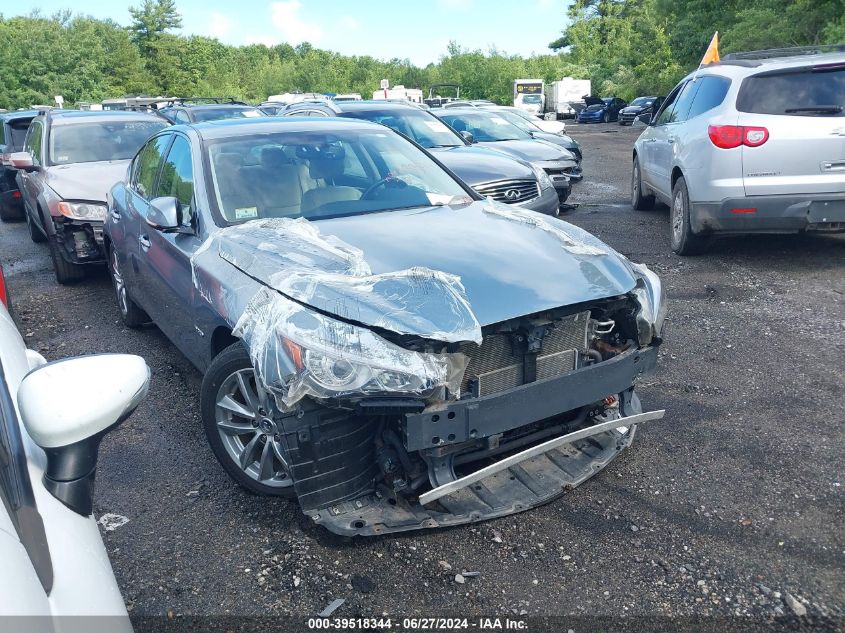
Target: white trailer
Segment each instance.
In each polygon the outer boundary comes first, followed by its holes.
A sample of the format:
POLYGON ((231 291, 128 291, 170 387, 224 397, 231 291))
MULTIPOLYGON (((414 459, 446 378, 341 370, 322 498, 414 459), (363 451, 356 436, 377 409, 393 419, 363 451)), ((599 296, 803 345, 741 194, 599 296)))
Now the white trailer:
POLYGON ((546 94, 545 113, 553 113, 558 118, 573 116, 584 107, 584 96, 591 94, 591 81, 565 77, 560 80, 551 83, 546 94))
POLYGON ((544 106, 544 81, 541 79, 517 79, 513 81, 514 92, 514 99, 513 106, 537 116, 542 115, 544 106))
POLYGON ((419 104, 423 102, 423 93, 421 89, 406 88, 402 85, 397 85, 392 88, 378 90, 373 92, 373 100, 401 100, 419 104))

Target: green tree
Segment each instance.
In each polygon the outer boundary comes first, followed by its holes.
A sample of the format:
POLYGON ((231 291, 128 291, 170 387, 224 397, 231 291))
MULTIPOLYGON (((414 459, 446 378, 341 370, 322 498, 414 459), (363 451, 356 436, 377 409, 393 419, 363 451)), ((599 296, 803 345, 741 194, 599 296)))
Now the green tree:
POLYGON ((130 30, 133 34, 133 38, 143 51, 148 51, 151 45, 157 38, 168 30, 181 28, 182 24, 181 17, 176 8, 175 0, 144 0, 139 7, 130 7, 129 12, 132 19, 130 30))

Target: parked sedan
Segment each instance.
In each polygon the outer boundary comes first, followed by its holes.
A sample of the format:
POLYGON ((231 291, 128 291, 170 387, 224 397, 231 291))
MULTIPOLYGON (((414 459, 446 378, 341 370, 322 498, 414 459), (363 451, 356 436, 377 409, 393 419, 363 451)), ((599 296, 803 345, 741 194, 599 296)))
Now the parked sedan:
POLYGON ((482 195, 507 204, 512 204, 550 215, 557 215, 561 201, 551 180, 544 170, 524 161, 493 150, 472 145, 429 112, 408 104, 360 101, 352 103, 305 103, 293 104, 285 111, 284 116, 336 116, 366 120, 382 124, 401 133, 428 150, 449 169, 482 195))
POLYGON ((126 182, 113 187, 105 237, 118 304, 125 324, 136 327, 149 317, 204 374, 200 395, 202 422, 213 453, 232 478, 251 492, 296 498, 309 519, 337 533, 368 535, 473 522, 525 510, 550 501, 599 471, 632 442, 635 424, 661 417, 663 412, 643 413, 633 383, 654 369, 665 310, 659 279, 580 229, 553 218, 481 198, 416 145, 384 126, 357 120, 291 117, 178 126, 157 134, 138 152, 126 182))
POLYGON ((21 150, 28 127, 33 118, 39 113, 35 110, 28 110, 0 114, 0 220, 7 221, 24 218, 24 210, 22 197, 16 181, 16 170, 11 167, 10 154, 21 150))
POLYGON ((579 180, 582 176, 581 168, 573 154, 562 148, 533 137, 528 133, 513 125, 493 111, 486 109, 468 109, 438 110, 435 115, 467 138, 470 142, 514 156, 544 170, 553 181, 562 203, 568 197, 571 186, 571 180, 579 180))
POLYGON ((627 106, 627 102, 616 97, 609 97, 601 99, 591 96, 585 98, 586 107, 579 112, 576 118, 577 122, 582 123, 601 122, 606 123, 617 120, 621 109, 627 106))
POLYGON ((161 119, 145 113, 48 110, 34 118, 29 126, 22 151, 10 154, 9 163, 18 170, 17 180, 23 197, 30 237, 35 242, 48 241, 56 280, 63 285, 84 279, 86 265, 103 263, 102 245, 102 225, 106 211, 106 195, 110 187, 124 176, 130 159, 147 138, 168 124, 161 119))
MULTIPOLYGON (((517 108, 500 106, 490 109, 515 126, 528 133, 533 137, 561 147, 572 153, 579 165, 582 161, 582 150, 580 144, 569 136, 563 133, 550 133, 537 124, 543 120, 532 116, 517 108)), ((577 174, 578 177, 569 176, 576 181, 580 181, 582 174, 577 174)), ((549 123, 558 123, 556 120, 549 123)))
POLYGON ((261 109, 237 102, 215 103, 202 102, 198 103, 191 103, 184 100, 180 100, 157 111, 158 115, 175 124, 184 123, 203 122, 236 118, 250 118, 264 116, 272 113, 266 113, 261 109))
POLYGON ((103 436, 130 415, 145 395, 150 373, 142 358, 123 355, 97 355, 47 362, 37 352, 27 349, 4 304, 5 286, 0 268, 0 499, 0 621, 7 625, 3 630, 38 631, 65 630, 70 621, 70 630, 132 632, 132 628, 93 514, 92 505, 98 446, 103 436))
POLYGON ((619 125, 633 125, 633 122, 640 116, 648 114, 652 114, 657 111, 662 103, 663 98, 654 96, 647 96, 643 97, 638 97, 632 101, 629 105, 620 110, 618 118, 619 125))

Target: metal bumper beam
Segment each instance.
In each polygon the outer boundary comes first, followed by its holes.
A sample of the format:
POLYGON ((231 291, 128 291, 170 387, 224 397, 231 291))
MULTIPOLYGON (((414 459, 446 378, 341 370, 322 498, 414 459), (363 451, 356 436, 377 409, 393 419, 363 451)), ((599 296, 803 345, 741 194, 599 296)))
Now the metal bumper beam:
POLYGON ((449 494, 467 487, 487 477, 507 469, 528 459, 536 457, 565 444, 596 435, 615 428, 625 427, 663 418, 666 410, 658 410, 649 412, 623 417, 586 428, 552 439, 508 457, 475 472, 433 489, 421 495, 419 501, 421 505, 425 505, 441 498, 449 494))

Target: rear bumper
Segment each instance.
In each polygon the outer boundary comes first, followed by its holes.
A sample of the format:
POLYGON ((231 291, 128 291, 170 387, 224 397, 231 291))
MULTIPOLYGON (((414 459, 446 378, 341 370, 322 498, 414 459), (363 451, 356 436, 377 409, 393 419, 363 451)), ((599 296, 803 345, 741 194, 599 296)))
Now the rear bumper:
POLYGON ((549 215, 557 215, 560 204, 560 201, 556 189, 552 188, 546 188, 541 191, 541 195, 519 206, 530 210, 549 215))
POLYGON ((727 199, 717 203, 691 203, 691 224, 694 232, 706 234, 755 233, 791 233, 815 230, 845 230, 845 193, 833 194, 759 196, 727 199))
MULTIPOLYGON (((303 510, 313 521, 335 533, 346 535, 373 535, 470 523, 524 511, 552 501, 585 481, 601 470, 632 442, 636 426, 609 430, 563 445, 484 477, 472 484, 439 497, 436 502, 423 506, 417 498, 393 497, 378 490, 320 508, 309 509, 305 502, 303 510)), ((409 453, 419 451, 433 460, 454 454, 460 444, 469 441, 494 446, 502 434, 542 421, 550 426, 572 424, 575 428, 565 428, 561 435, 602 421, 588 416, 591 406, 613 393, 620 396, 619 415, 623 418, 642 412, 632 386, 640 376, 654 371, 657 358, 657 347, 632 350, 604 362, 578 369, 558 377, 527 384, 503 393, 451 403, 438 410, 404 414, 402 442, 409 453)))
POLYGON ((18 189, 0 192, 0 206, 8 213, 14 214, 22 218, 24 217, 24 207, 22 197, 18 189))

